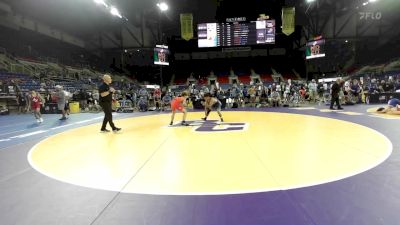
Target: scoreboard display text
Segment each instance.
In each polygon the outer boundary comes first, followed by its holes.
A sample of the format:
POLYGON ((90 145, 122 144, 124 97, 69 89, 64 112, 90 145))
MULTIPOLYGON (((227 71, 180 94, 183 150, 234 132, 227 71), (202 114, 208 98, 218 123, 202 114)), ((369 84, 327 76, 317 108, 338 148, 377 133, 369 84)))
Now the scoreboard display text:
POLYGON ((307 44, 306 49, 306 59, 311 59, 316 58, 325 57, 325 48, 324 50, 325 41, 324 39, 320 39, 320 40, 309 41, 307 44))
POLYGON ((241 46, 251 45, 266 44, 275 44, 275 20, 258 20, 260 21, 243 22, 221 23, 206 23, 198 24, 198 48, 207 47, 218 47, 241 46))

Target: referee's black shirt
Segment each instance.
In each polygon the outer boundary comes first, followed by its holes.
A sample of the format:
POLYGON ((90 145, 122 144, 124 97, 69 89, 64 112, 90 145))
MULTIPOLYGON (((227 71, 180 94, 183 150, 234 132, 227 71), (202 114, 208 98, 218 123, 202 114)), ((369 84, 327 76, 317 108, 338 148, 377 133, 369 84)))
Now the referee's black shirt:
POLYGON ((112 93, 109 94, 109 95, 102 97, 101 94, 102 93, 109 91, 110 89, 109 85, 107 85, 107 84, 103 82, 99 87, 98 89, 99 93, 99 102, 102 103, 107 103, 112 101, 112 93))

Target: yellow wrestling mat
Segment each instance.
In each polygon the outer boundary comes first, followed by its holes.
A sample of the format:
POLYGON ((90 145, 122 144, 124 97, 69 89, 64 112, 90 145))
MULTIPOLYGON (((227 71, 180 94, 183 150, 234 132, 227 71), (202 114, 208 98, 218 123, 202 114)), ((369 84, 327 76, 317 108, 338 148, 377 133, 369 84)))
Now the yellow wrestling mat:
MULTIPOLYGON (((124 129, 122 133, 99 133, 100 124, 78 128, 49 137, 33 147, 28 156, 29 163, 37 170, 50 177, 64 182, 92 188, 133 193, 185 195, 185 194, 216 194, 243 193, 289 189, 310 186, 338 180, 361 173, 376 166, 382 162, 391 154, 392 144, 386 137, 374 130, 357 124, 328 118, 304 115, 266 112, 222 112, 226 123, 218 124, 216 112, 212 112, 208 122, 197 121, 186 127, 178 126, 167 127, 171 115, 165 114, 130 118, 116 121, 117 125, 124 129)), ((204 112, 188 113, 188 121, 203 118, 204 112)), ((183 115, 178 113, 175 120, 177 124, 183 115)))
MULTIPOLYGON (((376 112, 376 110, 381 107, 375 107, 373 108, 371 108, 367 109, 367 112, 373 114, 374 116, 383 118, 388 119, 400 119, 400 115, 393 114, 379 113, 376 112)), ((387 106, 385 105, 380 106, 383 107, 387 106)))

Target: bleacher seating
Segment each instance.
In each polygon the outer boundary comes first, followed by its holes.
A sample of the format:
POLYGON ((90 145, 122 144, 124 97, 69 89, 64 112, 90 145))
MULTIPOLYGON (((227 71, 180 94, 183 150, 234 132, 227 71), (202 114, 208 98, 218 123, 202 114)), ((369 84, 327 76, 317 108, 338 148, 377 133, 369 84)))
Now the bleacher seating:
POLYGON ((265 82, 273 82, 273 79, 271 75, 269 74, 261 74, 260 76, 262 81, 265 82))
POLYGON ((208 80, 205 78, 201 79, 197 82, 202 85, 207 85, 208 84, 208 80))
POLYGON ((238 75, 239 82, 245 84, 250 84, 251 80, 250 75, 240 75, 239 77, 238 75))
POLYGON ((176 79, 175 82, 175 84, 180 85, 186 84, 186 80, 184 79, 176 79))
POLYGON ((48 89, 53 90, 56 85, 60 85, 64 87, 65 90, 73 92, 73 91, 77 90, 82 89, 85 84, 82 80, 76 81, 67 81, 55 80, 50 83, 52 84, 45 84, 47 82, 42 82, 42 84, 41 84, 39 80, 32 77, 28 75, 24 74, 5 72, 0 72, 0 80, 4 81, 8 83, 12 80, 15 80, 23 92, 34 90, 48 89), (44 84, 46 85, 42 86, 44 84))
MULTIPOLYGON (((238 71, 237 74, 238 80, 239 78, 239 83, 244 83, 242 84, 248 85, 251 83, 252 79, 248 72, 250 71, 238 71)), ((255 74, 259 74, 261 81, 265 84, 270 84, 274 82, 274 80, 272 76, 272 70, 271 73, 258 73, 258 71, 254 71, 255 74)), ((217 81, 220 85, 225 84, 229 84, 229 75, 226 75, 222 73, 218 73, 220 74, 216 75, 217 81)), ((281 74, 284 80, 289 80, 287 79, 296 80, 298 79, 296 75, 292 72, 286 72, 281 74)), ((181 85, 186 84, 186 80, 187 79, 179 77, 181 78, 176 78, 174 84, 179 85, 181 85)), ((198 84, 203 85, 207 85, 208 81, 207 77, 203 77, 198 80, 198 84)))
POLYGON ((221 75, 217 77, 217 81, 221 84, 229 84, 229 79, 228 75, 221 75))
POLYGON ((284 79, 285 80, 291 79, 292 80, 296 80, 297 78, 295 74, 291 73, 284 73, 286 74, 282 74, 282 76, 284 79))

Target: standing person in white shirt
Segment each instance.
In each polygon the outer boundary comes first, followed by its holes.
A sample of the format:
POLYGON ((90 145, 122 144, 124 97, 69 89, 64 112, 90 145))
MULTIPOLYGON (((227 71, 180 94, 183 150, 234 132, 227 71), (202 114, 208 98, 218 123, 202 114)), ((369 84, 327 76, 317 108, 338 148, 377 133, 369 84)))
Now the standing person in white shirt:
POLYGON ((54 94, 57 98, 58 111, 59 110, 60 110, 62 114, 62 117, 58 120, 65 120, 67 119, 66 114, 65 108, 66 100, 66 96, 62 86, 58 85, 56 85, 56 92, 54 94))
POLYGON ((310 103, 311 101, 316 102, 317 94, 317 85, 315 79, 311 79, 313 80, 308 84, 309 96, 309 97, 310 103))

